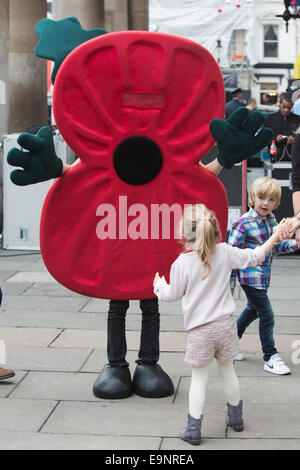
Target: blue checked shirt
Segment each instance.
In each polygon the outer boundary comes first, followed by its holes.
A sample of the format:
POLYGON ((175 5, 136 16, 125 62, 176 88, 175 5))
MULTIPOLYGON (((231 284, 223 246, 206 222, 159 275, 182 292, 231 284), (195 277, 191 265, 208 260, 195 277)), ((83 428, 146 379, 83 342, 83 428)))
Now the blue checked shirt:
MULTIPOLYGON (((252 208, 239 219, 239 220, 233 223, 228 241, 229 245, 241 248, 255 248, 266 242, 273 232, 273 228, 278 224, 273 213, 264 218, 260 217, 252 208)), ((244 284, 255 288, 267 290, 270 282, 271 264, 274 253, 288 253, 297 250, 296 240, 292 239, 283 241, 273 248, 268 254, 263 262, 254 268, 241 269, 232 271, 230 286, 235 287, 236 281, 236 277, 238 277, 240 284, 244 284)))

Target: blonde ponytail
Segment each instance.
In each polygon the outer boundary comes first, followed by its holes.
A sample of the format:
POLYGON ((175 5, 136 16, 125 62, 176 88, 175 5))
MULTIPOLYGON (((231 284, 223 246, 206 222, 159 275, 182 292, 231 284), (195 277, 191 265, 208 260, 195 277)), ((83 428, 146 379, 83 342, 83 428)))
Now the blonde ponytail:
POLYGON ((189 245, 193 250, 197 251, 201 261, 206 269, 206 273, 202 279, 206 279, 211 274, 211 258, 214 251, 216 243, 220 236, 220 232, 217 220, 214 213, 206 208, 205 204, 196 204, 198 205, 186 206, 181 224, 181 233, 182 241, 185 246, 189 245))

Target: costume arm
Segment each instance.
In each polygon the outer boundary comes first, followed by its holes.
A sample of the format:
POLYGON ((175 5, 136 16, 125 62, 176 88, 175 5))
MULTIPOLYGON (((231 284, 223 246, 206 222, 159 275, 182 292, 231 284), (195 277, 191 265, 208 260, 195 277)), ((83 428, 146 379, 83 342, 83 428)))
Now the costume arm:
POLYGON ((29 133, 23 133, 18 137, 17 141, 21 148, 25 149, 25 151, 17 148, 12 148, 7 155, 7 161, 10 165, 23 168, 21 169, 13 170, 10 175, 11 180, 15 185, 24 186, 37 183, 61 176, 63 171, 63 162, 56 154, 54 144, 52 131, 49 127, 45 126, 38 131, 37 135, 33 135, 29 133))
POLYGON ((264 117, 262 113, 256 110, 249 112, 246 107, 239 107, 233 112, 227 120, 219 119, 213 119, 210 124, 210 132, 218 144, 219 152, 217 156, 217 160, 222 167, 229 169, 235 164, 240 162, 253 156, 268 144, 273 137, 273 130, 266 128, 262 128, 264 121, 264 117))

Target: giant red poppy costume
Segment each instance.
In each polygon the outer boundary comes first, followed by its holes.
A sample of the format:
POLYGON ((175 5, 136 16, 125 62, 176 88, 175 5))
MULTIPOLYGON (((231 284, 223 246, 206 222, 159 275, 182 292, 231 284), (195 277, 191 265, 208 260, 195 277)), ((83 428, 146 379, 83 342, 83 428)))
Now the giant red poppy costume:
MULTIPOLYGON (((127 31, 97 36, 92 38, 74 48, 56 69, 53 104, 56 123, 63 137, 80 159, 79 164, 75 165, 53 184, 46 198, 42 215, 40 237, 42 256, 49 271, 61 284, 83 295, 118 300, 153 298, 152 279, 157 270, 167 275, 171 264, 178 254, 179 246, 174 236, 174 218, 170 217, 170 236, 165 237, 158 218, 153 226, 153 207, 168 208, 201 202, 216 213, 224 237, 227 223, 227 197, 223 186, 214 175, 198 164, 215 141, 209 131, 211 119, 224 117, 224 87, 219 67, 209 52, 197 44, 185 39, 157 33, 127 31), (99 235, 99 224, 109 208, 115 216, 112 229, 103 225, 99 235), (134 236, 130 236, 130 224, 134 225, 134 236)), ((107 368, 96 393, 100 397, 103 380, 110 383, 114 380, 127 381, 107 368)), ((241 149, 235 150, 233 141, 227 148, 228 136, 222 131, 219 136, 225 141, 225 154, 241 153, 241 149)), ((20 165, 29 173, 28 168, 20 163, 19 156, 16 152, 10 155, 10 163, 20 165)), ((62 23, 43 20, 42 24, 47 31, 49 25, 62 23)), ((50 139, 43 129, 36 139, 50 139)), ((24 147, 36 154, 38 145, 33 148, 27 143, 24 147)), ((61 169, 59 164, 51 176, 59 176, 61 169)), ((21 170, 16 170, 15 178, 22 178, 21 170)), ((150 391, 146 396, 164 396, 150 391)), ((106 393, 106 399, 119 395, 106 393)), ((224 157, 222 164, 227 167, 228 159, 224 157)), ((38 31, 42 38, 43 29, 40 24, 38 31)), ((41 56, 53 58, 49 53, 41 56)))

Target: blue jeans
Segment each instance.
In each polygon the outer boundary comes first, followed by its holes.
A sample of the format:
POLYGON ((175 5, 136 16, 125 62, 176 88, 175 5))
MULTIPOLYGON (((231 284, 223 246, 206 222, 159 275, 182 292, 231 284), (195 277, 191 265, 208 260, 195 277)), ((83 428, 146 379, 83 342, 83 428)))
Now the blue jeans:
POLYGON ((274 315, 271 304, 267 295, 267 291, 251 287, 247 285, 241 285, 247 297, 248 301, 246 308, 240 315, 237 320, 238 337, 241 338, 246 329, 254 320, 259 319, 259 335, 264 355, 264 360, 268 361, 273 354, 277 353, 275 346, 273 334, 274 322, 274 315))

